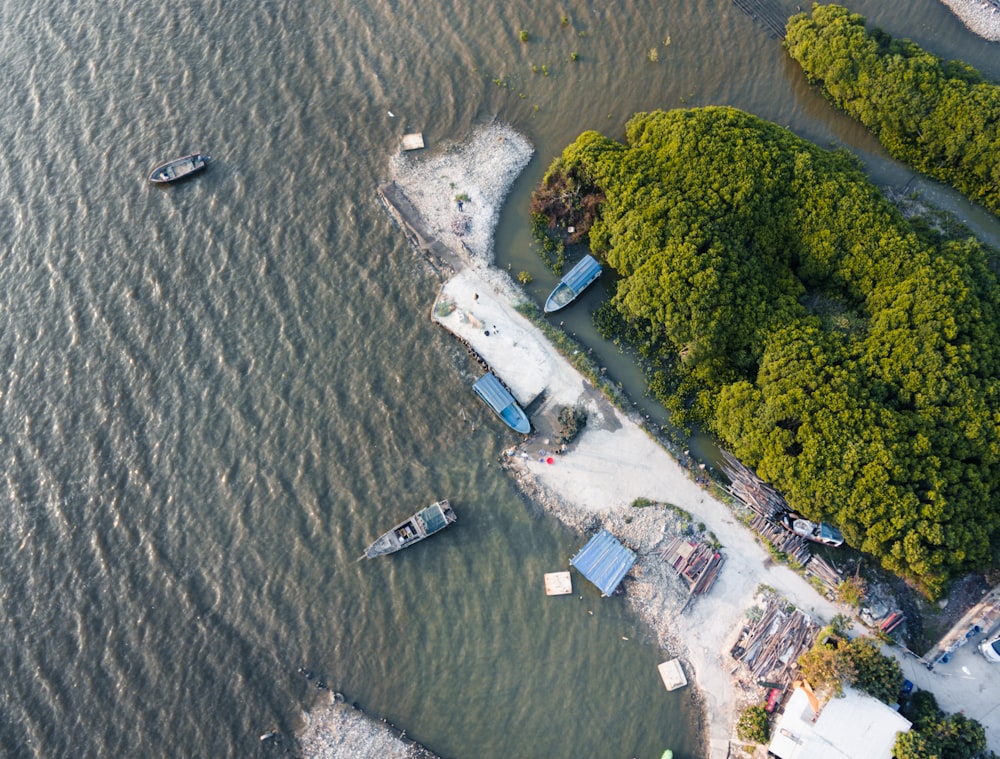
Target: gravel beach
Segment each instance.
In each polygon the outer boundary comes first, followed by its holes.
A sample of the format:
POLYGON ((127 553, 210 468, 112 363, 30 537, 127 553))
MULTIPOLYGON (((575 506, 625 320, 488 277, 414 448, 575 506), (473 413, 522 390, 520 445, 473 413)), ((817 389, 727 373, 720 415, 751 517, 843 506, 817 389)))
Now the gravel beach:
POLYGON ((941 0, 943 4, 951 10, 971 32, 987 40, 994 41, 1000 41, 1000 2, 996 0, 941 0))
POLYGON ((340 700, 333 694, 329 694, 328 699, 317 704, 303 716, 305 727, 296 737, 302 756, 318 759, 437 759, 436 755, 417 744, 406 740, 405 733, 400 735, 387 724, 340 700))

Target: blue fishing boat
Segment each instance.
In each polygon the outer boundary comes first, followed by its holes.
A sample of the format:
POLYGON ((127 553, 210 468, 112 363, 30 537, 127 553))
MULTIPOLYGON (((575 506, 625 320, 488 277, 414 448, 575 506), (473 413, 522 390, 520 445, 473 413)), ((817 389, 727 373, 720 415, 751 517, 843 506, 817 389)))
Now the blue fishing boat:
POLYGON ((552 313, 561 309, 570 304, 574 300, 591 284, 602 274, 602 268, 595 258, 587 254, 583 259, 572 268, 560 281, 549 296, 544 306, 544 313, 552 313))
POLYGON ((513 396, 503 385, 495 375, 488 373, 475 383, 473 388, 477 395, 512 429, 522 434, 528 434, 531 430, 530 421, 513 396))

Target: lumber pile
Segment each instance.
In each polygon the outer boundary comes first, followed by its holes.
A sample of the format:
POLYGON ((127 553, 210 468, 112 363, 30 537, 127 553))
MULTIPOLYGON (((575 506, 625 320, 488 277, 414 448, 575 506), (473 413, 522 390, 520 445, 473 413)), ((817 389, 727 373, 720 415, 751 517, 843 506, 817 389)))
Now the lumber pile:
POLYGON ((730 481, 729 492, 757 514, 774 521, 784 512, 788 511, 789 507, 783 497, 770 485, 762 480, 732 454, 723 450, 721 468, 730 481))
POLYGON ((661 558, 667 562, 681 578, 687 582, 690 595, 703 594, 711 588, 725 559, 720 552, 703 543, 678 537, 673 539, 661 553, 661 558))
POLYGON ((752 529, 763 537, 778 550, 782 552, 802 565, 807 565, 812 557, 811 551, 806 539, 789 531, 760 515, 756 515, 751 522, 752 529))
POLYGON ((838 570, 823 559, 813 556, 808 540, 785 529, 779 522, 781 515, 790 511, 786 501, 772 486, 765 482, 728 451, 722 451, 723 460, 721 467, 730 481, 729 492, 755 513, 750 523, 751 528, 778 550, 805 567, 807 572, 815 576, 829 589, 835 590, 842 579, 838 570))
POLYGON ((797 662, 800 656, 811 648, 820 626, 810 617, 799 609, 789 609, 782 600, 768 595, 762 615, 755 621, 742 629, 738 642, 729 652, 752 681, 768 683, 769 687, 785 688, 794 680, 798 666, 797 662))
POLYGON ((828 588, 835 591, 843 579, 840 572, 831 564, 818 556, 813 556, 809 561, 805 568, 806 572, 814 576, 818 579, 828 588))

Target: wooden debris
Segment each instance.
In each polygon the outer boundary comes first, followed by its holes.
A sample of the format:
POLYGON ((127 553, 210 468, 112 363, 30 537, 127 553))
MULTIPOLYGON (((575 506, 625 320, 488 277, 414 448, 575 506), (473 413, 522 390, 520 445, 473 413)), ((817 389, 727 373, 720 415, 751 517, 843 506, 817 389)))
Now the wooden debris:
POLYGON ((765 482, 728 451, 722 451, 723 460, 721 467, 730 481, 728 491, 755 513, 750 523, 751 528, 771 544, 776 549, 806 568, 806 572, 816 577, 829 589, 835 590, 843 578, 837 569, 820 557, 813 556, 808 540, 787 530, 779 522, 781 515, 789 511, 788 503, 772 486, 765 482))
POLYGON ((757 514, 751 522, 752 529, 762 536, 778 550, 782 552, 802 565, 806 565, 810 562, 812 555, 808 542, 802 537, 790 532, 779 525, 757 514))
POLYGON ((768 595, 762 615, 756 621, 743 628, 737 643, 730 651, 730 655, 739 662, 750 680, 767 683, 769 687, 786 688, 794 679, 798 668, 797 661, 801 655, 810 649, 819 630, 819 624, 799 609, 787 609, 783 600, 768 595))
POLYGON ((722 554, 714 549, 702 543, 677 537, 673 539, 661 553, 661 558, 665 560, 689 586, 689 595, 703 594, 711 588, 724 561, 722 554))
POLYGON ((813 556, 806 566, 806 572, 814 576, 818 579, 828 588, 835 591, 843 579, 842 575, 836 568, 819 556, 813 556))
POLYGON ((789 510, 787 502, 772 486, 762 480, 753 472, 728 451, 722 450, 723 461, 721 467, 731 483, 728 487, 729 492, 756 513, 770 520, 776 520, 783 513, 789 510))

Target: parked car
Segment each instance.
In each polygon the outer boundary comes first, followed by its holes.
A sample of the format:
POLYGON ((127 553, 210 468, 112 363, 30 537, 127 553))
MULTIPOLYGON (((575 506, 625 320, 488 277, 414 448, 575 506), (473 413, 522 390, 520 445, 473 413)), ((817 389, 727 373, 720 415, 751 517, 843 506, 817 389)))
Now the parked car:
POLYGON ((997 633, 980 644, 979 649, 986 659, 991 662, 1000 662, 1000 633, 997 633))

